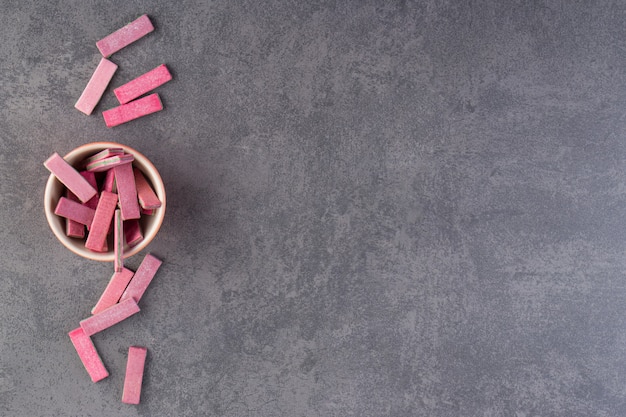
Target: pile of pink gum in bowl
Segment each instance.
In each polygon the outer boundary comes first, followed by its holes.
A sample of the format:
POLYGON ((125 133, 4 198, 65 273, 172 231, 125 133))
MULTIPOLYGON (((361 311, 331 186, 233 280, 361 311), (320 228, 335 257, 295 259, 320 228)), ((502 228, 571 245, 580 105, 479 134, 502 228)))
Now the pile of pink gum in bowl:
MULTIPOLYGON (((166 196, 163 182, 157 170, 147 157, 130 147, 114 142, 96 142, 83 145, 73 150, 62 158, 77 171, 85 170, 84 161, 93 156, 108 149, 123 150, 123 155, 132 155, 132 168, 141 172, 160 202, 160 206, 151 210, 146 210, 139 206, 141 212, 138 223, 142 238, 129 243, 124 241, 123 257, 127 258, 136 254, 146 247, 153 240, 161 226, 165 214, 166 196)), ((104 247, 99 250, 95 251, 86 247, 86 238, 68 236, 67 219, 54 213, 63 197, 67 198, 67 187, 52 173, 45 186, 44 199, 44 209, 47 220, 54 234, 63 245, 74 253, 86 258, 99 261, 111 262, 115 260, 114 245, 112 239, 112 233, 108 233, 104 247)), ((107 167, 101 163, 102 171, 97 172, 98 182, 96 192, 101 195, 107 167)), ((125 224, 132 226, 132 220, 128 220, 125 224)), ((89 231, 85 231, 85 236, 89 239, 89 231)), ((53 159, 53 155, 44 165, 53 159)))

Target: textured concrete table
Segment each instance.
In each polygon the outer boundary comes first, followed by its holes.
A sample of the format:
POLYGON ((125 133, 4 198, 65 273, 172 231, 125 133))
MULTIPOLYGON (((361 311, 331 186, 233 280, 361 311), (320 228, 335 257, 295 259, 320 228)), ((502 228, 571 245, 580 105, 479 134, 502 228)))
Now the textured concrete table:
MULTIPOLYGON (((0 416, 626 416, 626 235, 623 230, 626 211, 626 27, 626 2, 410 1, 162 1, 43 2, 0 2, 0 416), (66 335, 92 309, 112 271, 112 266, 78 258, 56 242, 43 216, 44 161, 54 150, 63 153, 93 140, 113 140, 135 147, 154 161, 165 181, 170 204, 161 232, 148 249, 165 261, 143 300, 141 313, 93 337, 111 377, 92 385, 66 335), (172 69, 175 80, 160 88, 165 111, 112 129, 106 129, 100 112, 116 105, 111 90, 89 118, 72 108, 100 58, 94 42, 145 12, 152 17, 157 31, 110 58, 121 67, 111 83, 113 88, 164 62, 172 69), (141 405, 121 404, 126 352, 132 343, 149 348, 141 405)), ((126 262, 136 269, 141 255, 126 262)))

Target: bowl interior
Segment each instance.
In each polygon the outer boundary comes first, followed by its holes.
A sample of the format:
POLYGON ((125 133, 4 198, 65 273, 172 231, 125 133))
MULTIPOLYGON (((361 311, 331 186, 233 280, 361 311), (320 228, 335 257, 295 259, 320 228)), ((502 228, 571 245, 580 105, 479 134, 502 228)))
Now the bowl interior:
MULTIPOLYGON (((141 228, 143 232, 144 238, 140 243, 131 248, 125 244, 124 253, 125 258, 132 256, 144 249, 155 237, 162 223, 165 214, 166 200, 165 189, 161 178, 155 167, 144 155, 132 148, 115 142, 95 142, 78 147, 67 154, 64 159, 73 166, 86 158, 106 148, 120 148, 134 156, 133 166, 139 169, 150 183, 162 204, 160 208, 156 209, 153 215, 142 215, 140 221, 141 228)), ((66 236, 65 231, 65 219, 54 214, 54 210, 65 189, 64 185, 51 174, 46 184, 44 196, 44 209, 47 220, 53 232, 60 242, 74 253, 89 259, 101 261, 113 261, 114 257, 112 240, 108 241, 111 251, 100 253, 90 251, 84 246, 85 240, 66 236)))

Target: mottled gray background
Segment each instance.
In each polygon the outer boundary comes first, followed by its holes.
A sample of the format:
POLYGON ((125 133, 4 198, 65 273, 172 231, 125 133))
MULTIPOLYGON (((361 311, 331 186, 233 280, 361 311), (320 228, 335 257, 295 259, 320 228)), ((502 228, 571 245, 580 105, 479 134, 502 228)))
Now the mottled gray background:
MULTIPOLYGON (((97 1, 1 1, 0 8, 0 415, 5 416, 626 416, 626 192, 624 166, 626 159, 626 3, 622 1, 97 1), (169 204, 163 228, 149 249, 165 262, 141 304, 141 313, 93 338, 112 376, 92 385, 66 335, 91 310, 111 274, 113 266, 77 258, 54 239, 44 217, 42 203, 47 172, 41 163, 54 151, 63 153, 93 140, 115 140, 135 147, 152 159, 165 180, 169 204), (176 78, 159 90, 166 108, 163 112, 108 130, 99 113, 117 103, 110 90, 91 118, 72 108, 100 58, 94 42, 145 12, 154 20, 156 32, 111 57, 121 67, 111 83, 113 88, 164 62, 176 78), (120 403, 127 348, 134 343, 150 348, 141 406, 120 403)), ((127 261, 135 269, 141 255, 127 261)))

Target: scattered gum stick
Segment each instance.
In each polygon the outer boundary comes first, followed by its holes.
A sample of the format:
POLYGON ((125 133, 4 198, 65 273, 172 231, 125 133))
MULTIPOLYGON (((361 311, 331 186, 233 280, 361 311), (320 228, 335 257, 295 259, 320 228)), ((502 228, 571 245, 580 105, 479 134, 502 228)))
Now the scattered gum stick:
POLYGON ((124 150, 121 148, 107 148, 95 154, 90 157, 85 159, 84 163, 86 165, 99 160, 109 157, 123 154, 124 150))
POLYGON ((123 164, 129 164, 134 160, 134 156, 130 154, 126 154, 122 155, 118 155, 109 157, 102 159, 89 163, 86 167, 87 171, 96 172, 101 172, 123 164))
POLYGON ((114 90, 114 93, 121 104, 125 104, 173 79, 168 69, 164 63, 150 71, 119 87, 114 90))
POLYGON ((136 41, 154 30, 154 28, 150 20, 147 15, 142 15, 137 19, 95 43, 103 57, 107 57, 136 41))
POLYGON ((96 211, 78 202, 70 200, 71 199, 62 196, 59 200, 55 209, 55 214, 62 217, 72 220, 88 227, 92 224, 96 211))
POLYGON ((159 111, 163 109, 163 105, 157 92, 144 97, 105 111, 102 114, 107 127, 113 127, 159 111))
POLYGON ((111 192, 116 192, 115 177, 115 170, 111 169, 105 172, 107 173, 103 182, 102 190, 105 190, 111 192))
POLYGON ((143 215, 153 215, 156 209, 144 209, 144 208, 140 206, 140 213, 143 215))
POLYGON ((124 233, 126 242, 130 248, 135 246, 143 240, 143 236, 139 222, 140 221, 136 219, 131 219, 133 220, 128 220, 123 222, 124 233))
POLYGON ((161 202, 144 176, 139 169, 135 168, 133 170, 136 185, 138 200, 141 208, 146 209, 155 209, 161 207, 161 202))
POLYGON ((121 216, 121 211, 116 208, 114 216, 114 270, 117 272, 121 272, 124 266, 123 255, 124 240, 123 223, 121 216))
POLYGON ((85 245, 85 247, 93 251, 100 252, 102 251, 106 244, 106 239, 118 200, 117 194, 104 191, 101 194, 97 209, 96 208, 95 213, 85 245))
POLYGON ((81 202, 86 202, 98 193, 95 188, 91 186, 83 176, 60 156, 56 151, 49 159, 44 162, 44 166, 63 184, 72 192, 76 195, 81 202))
POLYGON ((107 286, 96 305, 91 312, 93 314, 97 314, 114 305, 117 304, 127 286, 134 274, 132 270, 125 268, 123 268, 121 272, 115 272, 112 276, 107 286))
POLYGON ((139 404, 144 370, 147 353, 146 347, 132 346, 129 349, 123 391, 122 402, 128 404, 139 404))
MULTIPOLYGON (((66 236, 71 237, 80 238, 84 238, 85 234, 85 225, 70 219, 66 219, 66 236)), ((66 199, 77 202, 79 201, 77 197, 70 191, 66 189, 66 199)))
POLYGON ((117 189, 119 197, 119 204, 123 220, 138 219, 141 217, 140 213, 136 186, 132 166, 131 164, 125 164, 123 165, 119 165, 114 168, 117 189))
POLYGON ((122 301, 130 299, 134 299, 138 303, 162 263, 162 261, 149 253, 145 257, 140 265, 121 298, 122 301))
MULTIPOLYGON (((92 187, 97 190, 97 182, 95 177, 95 173, 87 171, 80 171, 81 176, 83 176, 92 187)), ((83 204, 88 207, 95 210, 97 206, 99 200, 99 196, 96 192, 96 195, 83 204)))
POLYGON ((100 312, 80 321, 80 326, 87 336, 90 336, 114 325, 139 312, 140 310, 136 302, 133 298, 128 298, 100 312))
POLYGON ((68 334, 80 358, 92 381, 93 382, 97 382, 109 376, 109 374, 104 365, 90 337, 80 327, 69 332, 68 334))
POLYGON ((74 107, 87 115, 90 115, 100 100, 118 67, 116 64, 104 58, 102 58, 88 83, 74 107))

